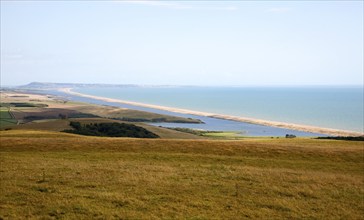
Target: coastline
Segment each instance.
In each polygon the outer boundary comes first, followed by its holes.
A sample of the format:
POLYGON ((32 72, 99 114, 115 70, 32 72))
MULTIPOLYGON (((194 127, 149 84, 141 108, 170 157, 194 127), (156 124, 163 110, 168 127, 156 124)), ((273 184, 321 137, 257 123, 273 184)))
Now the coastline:
POLYGON ((235 116, 220 114, 211 113, 191 110, 185 109, 162 106, 152 104, 148 104, 136 102, 122 100, 97 96, 80 93, 73 91, 72 92, 72 88, 61 88, 56 90, 63 92, 67 94, 88 98, 104 101, 131 105, 136 106, 156 109, 163 110, 171 112, 194 115, 201 116, 210 117, 220 119, 229 120, 248 123, 267 126, 272 127, 282 128, 294 130, 314 133, 318 133, 335 136, 360 136, 364 135, 363 133, 358 132, 327 128, 305 125, 265 120, 235 116))

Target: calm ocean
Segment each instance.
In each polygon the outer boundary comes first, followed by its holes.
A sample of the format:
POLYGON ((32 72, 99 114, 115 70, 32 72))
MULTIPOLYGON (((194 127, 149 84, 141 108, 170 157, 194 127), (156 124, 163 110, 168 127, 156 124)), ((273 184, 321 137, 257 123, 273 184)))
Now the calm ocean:
POLYGON ((317 126, 363 132, 363 87, 305 87, 297 88, 285 87, 286 88, 240 87, 131 87, 121 88, 111 87, 109 88, 85 88, 73 90, 81 93, 138 102, 201 111, 269 120, 317 126))

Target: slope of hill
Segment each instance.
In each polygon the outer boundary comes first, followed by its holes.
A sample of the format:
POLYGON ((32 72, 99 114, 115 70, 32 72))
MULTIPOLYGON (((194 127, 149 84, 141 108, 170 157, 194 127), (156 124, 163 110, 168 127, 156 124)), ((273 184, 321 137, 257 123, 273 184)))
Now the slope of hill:
POLYGON ((1 174, 0 217, 4 219, 30 218, 117 219, 183 218, 196 219, 240 219, 245 218, 268 219, 361 219, 364 213, 363 195, 364 197, 363 177, 364 163, 362 142, 348 141, 301 139, 247 139, 243 141, 181 140, 90 137, 57 132, 12 130, 0 132, 1 174))

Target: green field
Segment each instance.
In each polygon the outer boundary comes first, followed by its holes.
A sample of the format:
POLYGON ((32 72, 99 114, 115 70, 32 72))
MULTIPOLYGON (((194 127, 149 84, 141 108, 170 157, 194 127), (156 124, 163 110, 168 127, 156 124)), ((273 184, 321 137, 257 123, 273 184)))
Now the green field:
POLYGON ((237 139, 246 138, 242 136, 241 133, 232 131, 226 131, 224 132, 207 132, 202 134, 202 136, 207 137, 217 138, 224 139, 237 139))
POLYGON ((240 219, 248 218, 263 219, 364 219, 364 178, 363 142, 307 139, 300 138, 292 139, 246 139, 237 141, 145 139, 89 137, 56 132, 12 130, 0 131, 1 145, 0 150, 1 162, 0 171, 1 175, 0 218, 7 219, 157 219, 240 219))
POLYGON ((6 109, 0 109, 0 118, 1 120, 6 119, 12 119, 12 118, 8 110, 6 109))
POLYGON ((6 109, 8 108, 1 108, 0 111, 0 128, 6 127, 9 126, 15 125, 17 124, 17 120, 13 119, 8 110, 6 109))

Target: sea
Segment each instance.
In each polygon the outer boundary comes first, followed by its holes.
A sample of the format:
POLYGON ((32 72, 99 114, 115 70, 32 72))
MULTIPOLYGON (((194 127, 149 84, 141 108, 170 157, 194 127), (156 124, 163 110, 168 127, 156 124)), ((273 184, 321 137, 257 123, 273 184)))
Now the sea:
MULTIPOLYGON (((213 113, 292 123, 352 131, 363 132, 364 128, 363 105, 363 87, 359 86, 343 87, 320 87, 316 86, 306 87, 209 87, 187 86, 129 86, 125 87, 79 88, 73 90, 77 92, 92 95, 137 102, 213 113)), ((206 122, 206 124, 190 124, 158 123, 157 126, 174 127, 183 127, 210 130, 237 130, 250 136, 282 136, 288 132, 301 136, 319 136, 321 135, 284 129, 255 125, 244 123, 198 116, 192 116, 194 118, 198 118, 206 122)), ((187 115, 140 107, 123 105, 127 107, 139 110, 144 110, 166 114, 191 117, 187 115)), ((68 95, 69 99, 92 102, 105 105, 105 101, 99 101, 68 95)), ((113 103, 112 105, 120 106, 120 104, 113 103)))

